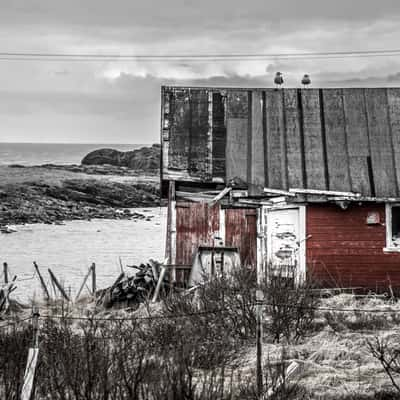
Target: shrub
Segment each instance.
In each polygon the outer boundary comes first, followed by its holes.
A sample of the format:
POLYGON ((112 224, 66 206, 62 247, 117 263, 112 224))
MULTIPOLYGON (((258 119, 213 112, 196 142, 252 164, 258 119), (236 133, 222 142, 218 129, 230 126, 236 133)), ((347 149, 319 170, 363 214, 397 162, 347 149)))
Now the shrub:
POLYGON ((316 314, 316 309, 319 304, 319 300, 313 293, 314 284, 309 281, 298 285, 294 285, 293 281, 283 276, 276 275, 265 281, 263 285, 263 290, 267 311, 270 316, 271 320, 266 326, 266 332, 271 336, 274 341, 279 342, 284 338, 289 342, 297 341, 301 338, 305 337, 308 332, 313 329, 313 324, 316 314))

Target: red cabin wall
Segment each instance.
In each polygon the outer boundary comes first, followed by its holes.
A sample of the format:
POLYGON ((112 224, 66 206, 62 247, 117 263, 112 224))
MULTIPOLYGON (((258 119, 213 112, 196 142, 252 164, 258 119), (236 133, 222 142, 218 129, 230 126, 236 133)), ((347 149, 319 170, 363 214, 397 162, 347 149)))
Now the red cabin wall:
POLYGON ((255 209, 238 209, 226 209, 225 220, 225 228, 226 234, 225 242, 227 246, 235 246, 239 248, 241 260, 243 266, 256 266, 256 254, 257 222, 257 214, 255 209))
MULTIPOLYGON (((210 206, 206 203, 177 202, 176 207, 176 265, 191 265, 193 260, 194 253, 200 245, 213 245, 215 236, 218 236, 220 232, 220 205, 210 206)), ((235 246, 239 248, 241 259, 243 265, 256 265, 256 254, 257 220, 256 210, 246 208, 242 209, 225 209, 225 244, 228 246, 235 246)), ((177 270, 177 280, 182 282, 186 277, 182 271, 177 270)))
MULTIPOLYGON (((210 206, 206 203, 200 203, 180 202, 176 204, 176 265, 191 265, 194 254, 198 246, 203 245, 213 245, 214 241, 214 237, 219 231, 219 205, 210 206)), ((176 280, 181 281, 187 278, 182 271, 177 270, 176 280)))
POLYGON ((389 280, 393 287, 400 287, 400 253, 386 253, 382 250, 386 245, 385 210, 384 204, 350 205, 347 210, 343 210, 337 205, 307 205, 306 220, 306 234, 312 236, 306 241, 307 270, 324 287, 356 287, 360 286, 372 289, 388 289, 389 280), (369 212, 378 212, 380 216, 380 224, 374 225, 367 225, 366 220, 369 212))

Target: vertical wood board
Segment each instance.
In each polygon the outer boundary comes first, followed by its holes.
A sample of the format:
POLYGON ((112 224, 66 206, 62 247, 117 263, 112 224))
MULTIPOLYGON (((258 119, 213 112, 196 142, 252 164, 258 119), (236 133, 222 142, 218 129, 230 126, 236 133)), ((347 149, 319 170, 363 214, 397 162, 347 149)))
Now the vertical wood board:
POLYGON ((369 177, 367 157, 370 156, 368 132, 368 125, 365 100, 364 89, 343 89, 343 98, 345 118, 347 147, 349 162, 351 186, 351 191, 358 193, 362 193, 368 196, 371 195, 371 183, 369 177))
POLYGON ((388 105, 386 89, 365 89, 368 123, 369 137, 372 165, 376 194, 379 197, 392 196, 397 195, 397 185, 396 176, 394 168, 394 163, 392 142, 389 124, 388 105))
POLYGON ((338 191, 350 191, 350 177, 349 162, 347 152, 346 129, 343 102, 343 94, 341 89, 328 89, 323 91, 324 109, 325 119, 326 145, 328 172, 330 189, 338 191))
POLYGON ((248 103, 248 93, 245 91, 229 91, 228 95, 227 114, 227 128, 226 151, 226 181, 228 182, 234 178, 238 178, 247 183, 247 165, 248 143, 248 129, 249 125, 248 120, 249 116, 248 103))
POLYGON ((226 245, 239 247, 242 266, 251 266, 255 268, 257 256, 256 257, 257 245, 257 213, 255 209, 226 209, 225 214, 225 227, 226 245))
POLYGON ((262 192, 265 184, 264 154, 264 143, 263 120, 263 95, 261 91, 252 91, 251 114, 251 148, 250 171, 250 184, 254 189, 262 192))
POLYGON ((283 104, 283 90, 270 89, 265 91, 265 103, 266 110, 265 114, 266 118, 266 158, 267 162, 266 171, 268 178, 268 187, 279 189, 287 189, 286 168, 286 154, 285 131, 285 126, 283 104))
POLYGON ((303 159, 302 157, 303 151, 301 139, 299 112, 297 97, 297 89, 288 89, 284 91, 285 126, 286 128, 286 143, 287 161, 288 183, 288 187, 295 187, 302 188, 304 187, 303 172, 303 159))
POLYGON ((328 189, 325 177, 326 175, 326 169, 324 157, 324 152, 321 121, 321 107, 319 97, 319 91, 315 89, 306 89, 301 92, 303 115, 304 147, 305 157, 305 166, 307 178, 307 187, 313 189, 328 189))
POLYGON ((187 170, 189 166, 190 133, 191 125, 190 98, 190 91, 187 89, 183 90, 177 90, 173 92, 173 96, 171 97, 170 106, 172 115, 171 122, 169 143, 168 152, 168 167, 177 170, 187 170))
POLYGON ((212 96, 212 142, 213 140, 212 149, 212 162, 213 162, 212 166, 213 176, 225 178, 226 172, 225 164, 226 164, 225 150, 226 146, 226 136, 225 113, 225 106, 224 104, 225 100, 220 92, 214 92, 212 96))
POLYGON ((396 173, 397 187, 400 188, 400 88, 391 88, 387 89, 388 103, 389 117, 390 129, 391 133, 394 156, 395 167, 396 173))
POLYGON ((190 175, 202 177, 207 180, 209 158, 208 149, 209 136, 208 132, 209 128, 208 117, 208 93, 206 90, 194 89, 191 91, 190 106, 190 117, 191 121, 190 132, 190 145, 188 170, 190 175))

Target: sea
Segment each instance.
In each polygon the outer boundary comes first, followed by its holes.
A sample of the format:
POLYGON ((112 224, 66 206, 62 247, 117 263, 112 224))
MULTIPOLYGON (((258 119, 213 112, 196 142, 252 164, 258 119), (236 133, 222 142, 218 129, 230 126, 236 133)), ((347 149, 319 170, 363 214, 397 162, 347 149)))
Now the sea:
MULTIPOLYGON (((141 213, 148 218, 133 220, 113 220, 95 219, 91 221, 68 221, 61 225, 32 224, 9 226, 17 231, 10 234, 0 234, 0 265, 7 261, 11 277, 17 276, 16 284, 17 288, 13 295, 18 301, 29 302, 34 299, 39 300, 43 295, 38 278, 34 273, 33 261, 37 263, 46 281, 49 282, 48 268, 55 274, 73 298, 76 294, 90 265, 95 262, 97 275, 97 288, 103 288, 112 284, 123 269, 127 275, 132 275, 135 270, 129 267, 151 260, 163 261, 165 252, 166 208, 144 208, 134 210, 141 213)), ((58 164, 79 164, 82 158, 90 151, 106 147, 125 151, 144 146, 140 144, 62 144, 0 143, 0 164, 42 165, 47 163, 58 164)), ((0 269, 0 285, 2 282, 2 274, 0 269)))
POLYGON ((149 144, 109 144, 93 143, 89 144, 85 143, 8 143, 0 142, 0 165, 20 164, 24 165, 59 164, 63 165, 70 164, 80 164, 85 155, 94 150, 102 148, 110 148, 122 151, 131 151, 149 144))

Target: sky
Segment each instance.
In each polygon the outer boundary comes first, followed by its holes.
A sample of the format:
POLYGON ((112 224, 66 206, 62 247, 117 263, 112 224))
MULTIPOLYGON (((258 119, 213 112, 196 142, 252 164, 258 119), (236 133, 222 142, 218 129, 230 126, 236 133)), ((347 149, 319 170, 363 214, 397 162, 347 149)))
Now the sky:
MULTIPOLYGON (((121 54, 204 54, 322 52, 391 49, 400 48, 400 0, 246 0, 144 0, 0 0, 0 52, 121 54)), ((283 72, 286 87, 299 87, 304 72, 310 74, 313 87, 368 86, 400 86, 400 55, 393 57, 289 60, 271 59, 252 61, 195 62, 179 61, 158 62, 118 61, 50 61, 36 60, 22 61, 0 60, 0 142, 153 143, 159 141, 160 107, 160 86, 166 84, 265 87, 273 86, 275 71, 283 72)))

